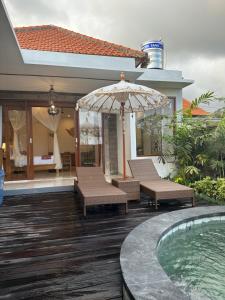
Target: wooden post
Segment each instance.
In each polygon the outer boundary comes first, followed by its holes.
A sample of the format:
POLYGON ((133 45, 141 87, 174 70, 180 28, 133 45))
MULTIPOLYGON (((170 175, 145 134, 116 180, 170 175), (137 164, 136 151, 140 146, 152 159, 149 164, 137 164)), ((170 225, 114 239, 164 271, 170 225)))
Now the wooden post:
POLYGON ((26 132, 27 140, 27 179, 32 179, 34 178, 34 174, 33 155, 33 135, 32 124, 33 126, 32 119, 32 107, 27 105, 27 101, 25 105, 26 117, 26 124, 27 128, 26 132))

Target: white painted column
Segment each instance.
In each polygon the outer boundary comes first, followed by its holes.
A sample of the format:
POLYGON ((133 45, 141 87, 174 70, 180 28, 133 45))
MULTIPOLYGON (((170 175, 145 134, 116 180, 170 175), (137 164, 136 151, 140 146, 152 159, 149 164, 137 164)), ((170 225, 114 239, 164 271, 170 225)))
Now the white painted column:
MULTIPOLYGON (((129 166, 127 162, 127 160, 131 158, 131 141, 133 134, 130 129, 130 114, 125 114, 125 132, 126 152, 126 166, 127 176, 131 176, 131 174, 129 166)), ((122 149, 122 121, 119 115, 117 115, 117 128, 118 148, 118 172, 121 176, 122 175, 123 167, 122 154, 123 156, 122 149)))
POLYGON ((136 114, 134 112, 133 117, 131 113, 130 115, 130 140, 131 148, 130 155, 130 159, 135 159, 136 157, 136 114))

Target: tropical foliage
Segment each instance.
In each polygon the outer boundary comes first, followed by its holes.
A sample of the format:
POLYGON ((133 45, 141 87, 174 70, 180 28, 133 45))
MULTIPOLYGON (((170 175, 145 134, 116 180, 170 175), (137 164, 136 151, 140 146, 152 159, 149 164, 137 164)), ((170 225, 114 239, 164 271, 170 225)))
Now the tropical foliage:
POLYGON ((175 115, 171 126, 174 128, 174 134, 169 136, 164 137, 169 146, 163 156, 167 160, 169 156, 174 158, 177 169, 177 175, 172 179, 176 182, 188 185, 192 185, 198 193, 202 194, 202 193, 217 200, 217 202, 225 201, 225 117, 224 110, 220 110, 220 118, 215 118, 215 114, 204 119, 192 117, 191 111, 202 103, 206 103, 214 100, 214 94, 210 91, 193 101, 189 109, 184 112, 181 122, 176 122, 179 118, 179 112, 175 115))
MULTIPOLYGON (((225 107, 208 116, 196 118, 192 116, 192 110, 198 107, 203 103, 208 103, 216 98, 213 92, 208 92, 193 100, 189 108, 184 111, 177 111, 174 116, 167 112, 166 115, 161 112, 155 112, 155 114, 150 114, 138 119, 137 126, 150 135, 157 130, 157 132, 161 132, 163 126, 163 131, 167 133, 163 137, 162 146, 162 155, 160 158, 163 162, 170 161, 174 161, 176 168, 176 175, 172 177, 175 182, 191 186, 195 188, 196 192, 200 195, 204 195, 218 203, 225 202, 225 113, 225 107), (165 123, 167 127, 165 131, 165 123), (168 129, 168 124, 170 128, 168 129)), ((216 99, 221 101, 225 103, 225 99, 216 99)))
POLYGON ((200 197, 201 198, 206 199, 210 202, 217 203, 221 204, 220 203, 224 204, 225 200, 225 178, 219 178, 216 180, 214 180, 209 177, 205 177, 205 178, 190 185, 195 189, 195 190, 200 197))

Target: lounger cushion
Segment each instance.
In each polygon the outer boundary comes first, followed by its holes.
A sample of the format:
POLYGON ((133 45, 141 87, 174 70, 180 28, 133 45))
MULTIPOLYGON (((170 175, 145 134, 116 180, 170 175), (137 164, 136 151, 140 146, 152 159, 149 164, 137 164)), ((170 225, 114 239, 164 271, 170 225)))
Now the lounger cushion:
POLYGON ((167 180, 159 179, 161 180, 141 181, 141 187, 143 191, 147 191, 151 190, 152 192, 152 196, 159 200, 162 199, 166 199, 185 198, 192 198, 193 196, 193 189, 190 188, 167 180))
POLYGON ((77 167, 76 169, 78 181, 76 185, 82 197, 84 203, 84 207, 93 205, 106 204, 117 204, 122 203, 127 204, 127 194, 123 191, 116 187, 106 182, 102 169, 99 167, 77 167))
POLYGON ((83 184, 78 184, 78 186, 84 198, 85 203, 88 204, 92 204, 90 203, 97 204, 104 204, 123 203, 127 203, 127 194, 121 190, 115 187, 110 184, 104 183, 104 186, 95 186, 97 187, 92 186, 88 186, 83 184))
POLYGON ((136 178, 141 181, 158 180, 160 180, 161 179, 156 170, 152 160, 150 159, 136 159, 134 160, 128 160, 128 162, 130 166, 133 177, 136 178))
POLYGON ((194 205, 194 190, 190 188, 183 185, 178 184, 168 180, 164 180, 160 178, 152 160, 150 159, 136 159, 134 160, 129 160, 128 162, 130 166, 132 174, 135 178, 140 180, 140 184, 141 190, 147 194, 151 197, 156 200, 156 208, 157 206, 157 200, 166 200, 186 198, 192 198, 192 205, 194 205))
POLYGON ((105 184, 106 183, 105 180, 104 175, 101 168, 99 167, 77 167, 76 170, 78 179, 78 183, 82 183, 85 187, 97 186, 101 186, 105 184))

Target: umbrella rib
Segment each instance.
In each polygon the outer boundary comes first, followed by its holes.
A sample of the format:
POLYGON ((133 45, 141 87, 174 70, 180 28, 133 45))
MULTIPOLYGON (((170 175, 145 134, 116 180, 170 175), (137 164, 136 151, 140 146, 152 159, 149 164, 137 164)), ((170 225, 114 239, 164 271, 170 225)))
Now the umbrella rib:
POLYGON ((110 113, 114 103, 115 103, 116 97, 114 97, 114 101, 113 99, 111 106, 109 110, 109 114, 110 113))
POLYGON ((110 94, 103 102, 97 111, 98 112, 99 112, 105 103, 110 97, 110 94))
POLYGON ((133 109, 131 103, 129 95, 128 98, 129 99, 130 107, 133 115, 133 109))
POLYGON ((135 94, 133 95, 139 103, 143 110, 143 112, 145 112, 144 108, 140 101, 135 94))
POLYGON ((147 101, 144 97, 144 95, 141 95, 140 93, 140 95, 144 100, 149 107, 149 103, 151 105, 153 109, 154 109, 154 108, 153 104, 147 101))
POLYGON ((101 96, 94 101, 94 102, 89 109, 90 111, 96 103, 97 102, 101 100, 101 98, 102 98, 106 95, 103 95, 101 96))

